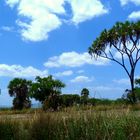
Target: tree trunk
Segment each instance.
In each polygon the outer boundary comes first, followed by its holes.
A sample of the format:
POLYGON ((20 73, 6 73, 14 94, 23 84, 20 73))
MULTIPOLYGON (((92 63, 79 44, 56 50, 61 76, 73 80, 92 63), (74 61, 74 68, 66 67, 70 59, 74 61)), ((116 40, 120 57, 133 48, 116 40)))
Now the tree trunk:
POLYGON ((136 103, 136 96, 134 90, 134 68, 133 70, 132 68, 130 77, 131 89, 132 95, 133 103, 136 103))

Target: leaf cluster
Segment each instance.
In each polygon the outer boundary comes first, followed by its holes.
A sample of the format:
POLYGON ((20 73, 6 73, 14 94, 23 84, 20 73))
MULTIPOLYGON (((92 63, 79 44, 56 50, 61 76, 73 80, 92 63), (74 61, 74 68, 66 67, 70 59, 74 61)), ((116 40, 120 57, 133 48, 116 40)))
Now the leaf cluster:
MULTIPOLYGON (((108 45, 111 49, 111 47, 115 47, 119 49, 121 48, 116 45, 120 44, 118 45, 123 44, 122 53, 125 52, 125 47, 127 47, 126 44, 132 42, 134 45, 135 46, 139 44, 140 34, 140 21, 136 22, 137 23, 126 21, 125 23, 117 22, 112 28, 108 30, 106 29, 102 32, 101 33, 99 37, 93 42, 91 47, 89 48, 89 52, 91 55, 94 54, 98 56, 100 56, 105 50, 108 45)), ((134 50, 129 50, 132 51, 134 50)))
POLYGON ((34 83, 33 81, 30 91, 30 95, 31 97, 36 99, 37 100, 38 100, 43 103, 44 100, 45 102, 45 98, 46 100, 49 96, 53 96, 55 94, 59 95, 61 92, 61 88, 65 87, 65 84, 63 83, 59 80, 52 79, 54 78, 51 76, 46 77, 42 78, 38 76, 38 78, 37 76, 34 83))

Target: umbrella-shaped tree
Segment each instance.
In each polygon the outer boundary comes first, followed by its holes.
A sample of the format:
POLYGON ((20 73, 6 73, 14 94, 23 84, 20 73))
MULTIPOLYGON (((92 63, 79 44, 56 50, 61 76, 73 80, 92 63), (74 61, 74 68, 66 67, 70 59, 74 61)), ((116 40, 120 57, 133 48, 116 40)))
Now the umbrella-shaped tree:
POLYGON ((108 59, 117 63, 125 70, 130 80, 132 94, 133 96, 133 102, 136 102, 135 92, 133 92, 134 90, 134 79, 135 69, 137 64, 140 59, 140 44, 139 46, 140 40, 140 21, 133 23, 135 22, 130 22, 126 21, 125 23, 117 22, 112 28, 108 30, 105 29, 100 35, 93 43, 91 47, 89 49, 89 53, 97 58, 98 57, 100 57, 108 59))

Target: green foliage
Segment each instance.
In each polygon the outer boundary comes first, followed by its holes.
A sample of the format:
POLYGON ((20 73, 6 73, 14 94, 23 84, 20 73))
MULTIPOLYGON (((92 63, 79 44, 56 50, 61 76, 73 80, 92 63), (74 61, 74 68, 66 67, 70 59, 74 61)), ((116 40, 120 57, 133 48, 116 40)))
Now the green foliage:
MULTIPOLYGON (((140 102, 140 79, 136 79, 135 82, 136 86, 133 91, 133 93, 135 93, 137 103, 138 102, 140 102)), ((133 103, 133 98, 132 91, 128 89, 126 89, 124 95, 123 93, 122 99, 127 100, 125 101, 129 102, 133 103)))
POLYGON ((46 109, 51 107, 51 109, 52 107, 55 111, 56 109, 59 105, 59 97, 58 97, 61 93, 61 88, 65 87, 65 84, 63 83, 59 80, 54 80, 52 76, 47 76, 49 77, 40 78, 42 77, 36 77, 35 82, 33 82, 30 90, 30 95, 33 99, 34 98, 39 101, 43 104, 43 108, 46 109))
POLYGON ((59 95, 54 94, 54 95, 48 97, 48 99, 46 99, 43 103, 43 108, 44 110, 53 109, 55 112, 58 108, 59 107, 60 107, 62 103, 61 99, 59 95))
POLYGON ((36 99, 37 100, 38 100, 43 103, 46 99, 49 99, 47 98, 51 95, 57 94, 57 95, 61 94, 61 88, 65 87, 65 84, 63 83, 59 80, 52 79, 54 78, 51 76, 46 77, 42 78, 38 76, 39 77, 36 77, 35 81, 36 79, 36 81, 32 83, 32 86, 30 92, 31 97, 36 99))
POLYGON ((83 88, 81 92, 81 104, 87 104, 88 102, 89 90, 87 88, 83 88))
POLYGON ((87 88, 83 88, 81 92, 81 96, 83 96, 87 98, 88 98, 89 94, 89 90, 87 88))
POLYGON ((140 78, 135 80, 135 84, 138 86, 140 86, 140 78))
POLYGON ((31 81, 29 81, 25 79, 17 78, 13 78, 15 79, 11 80, 8 86, 9 94, 11 97, 14 97, 13 104, 13 108, 16 109, 30 108, 31 104, 31 103, 29 99, 29 92, 31 84, 31 81))
MULTIPOLYGON (((139 37, 140 31, 139 33, 140 27, 140 21, 139 21, 135 23, 127 21, 125 23, 117 22, 110 30, 106 30, 106 28, 100 35, 100 37, 99 37, 93 42, 92 47, 89 48, 89 52, 90 54, 95 53, 95 54, 100 56, 106 48, 107 46, 114 47, 116 46, 117 48, 118 43, 122 43, 123 45, 124 46, 126 42, 133 41, 131 42, 135 44, 133 45, 138 45, 139 37)), ((126 53, 125 51, 126 51, 125 49, 124 52, 122 53, 126 53)), ((125 46, 126 48, 127 49, 127 45, 125 46)), ((117 51, 121 51, 121 47, 120 50, 117 51)), ((134 47, 133 49, 135 49, 134 47)))
POLYGON ((89 98, 88 100, 88 104, 95 105, 111 105, 115 104, 115 100, 103 99, 93 98, 89 98))
POLYGON ((60 96, 61 104, 62 106, 66 107, 73 106, 75 104, 79 104, 80 102, 80 96, 76 94, 64 94, 60 96))

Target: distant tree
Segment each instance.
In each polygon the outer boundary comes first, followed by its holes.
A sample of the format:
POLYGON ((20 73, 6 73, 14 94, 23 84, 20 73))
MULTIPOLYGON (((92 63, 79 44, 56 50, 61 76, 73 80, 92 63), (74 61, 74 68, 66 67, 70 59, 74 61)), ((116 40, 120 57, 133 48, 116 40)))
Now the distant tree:
MULTIPOLYGON (((133 92, 134 92, 136 97, 136 101, 139 102, 140 100, 140 79, 136 79, 135 82, 136 85, 133 92)), ((124 94, 123 94, 122 98, 128 101, 129 102, 133 102, 133 95, 131 90, 127 89, 126 89, 124 94)))
MULTIPOLYGON (((33 82, 30 90, 30 94, 32 98, 34 98, 39 101, 43 104, 49 104, 50 103, 45 103, 45 102, 49 102, 49 100, 51 105, 52 103, 53 105, 52 101, 56 102, 54 104, 55 104, 54 106, 56 105, 57 95, 58 97, 61 93, 61 88, 65 87, 65 84, 63 83, 59 80, 52 79, 54 78, 51 76, 46 77, 42 78, 38 76, 37 78, 36 76, 35 82, 33 82)), ((54 109, 56 108, 55 106, 54 109)))
POLYGON ((139 21, 135 23, 126 21, 125 23, 117 22, 110 30, 106 30, 106 29, 102 32, 98 38, 94 41, 92 45, 89 49, 89 53, 97 58, 98 57, 100 57, 108 59, 117 63, 125 70, 130 80, 131 85, 131 89, 133 102, 136 102, 136 98, 134 90, 134 77, 135 69, 137 64, 140 59, 140 49, 139 45, 140 41, 140 21, 139 21))
POLYGON ((136 97, 140 103, 140 78, 137 79, 135 79, 135 85, 136 83, 135 89, 136 97))
POLYGON ((15 79, 11 80, 8 86, 9 94, 11 97, 14 97, 13 104, 13 108, 16 109, 30 108, 31 106, 31 102, 29 98, 29 91, 31 83, 32 82, 25 79, 17 78, 13 78, 15 79))
POLYGON ((140 87, 140 78, 139 78, 135 80, 135 84, 139 87, 140 87))
POLYGON ((89 90, 87 88, 83 88, 81 92, 81 96, 88 97, 89 95, 89 90))
POLYGON ((89 91, 87 88, 83 88, 81 92, 81 101, 82 103, 87 104, 88 101, 89 91))
MULTIPOLYGON (((128 89, 125 90, 124 94, 122 95, 122 99, 128 103, 133 103, 132 91, 128 89)), ((134 92, 134 91, 133 92, 134 92)), ((136 96, 136 95, 135 95, 136 96)), ((136 97, 135 98, 136 98, 136 97)))

